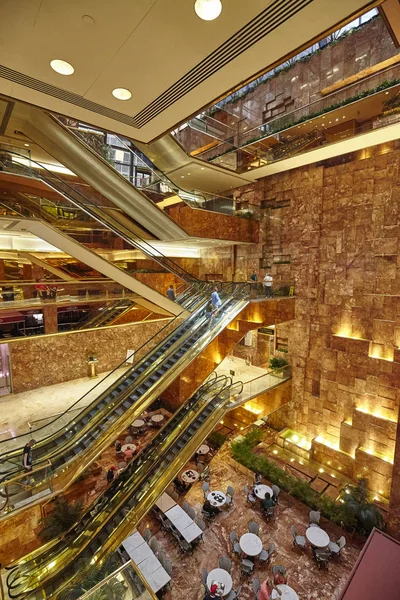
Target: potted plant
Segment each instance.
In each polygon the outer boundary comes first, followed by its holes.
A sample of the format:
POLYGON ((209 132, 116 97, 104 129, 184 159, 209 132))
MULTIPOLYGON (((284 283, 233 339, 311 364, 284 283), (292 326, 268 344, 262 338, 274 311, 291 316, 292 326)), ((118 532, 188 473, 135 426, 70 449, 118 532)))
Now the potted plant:
POLYGON ((53 510, 39 521, 42 526, 42 528, 38 534, 43 542, 46 542, 66 532, 79 520, 82 515, 83 510, 83 506, 82 502, 69 503, 66 498, 60 497, 55 500, 53 510))
POLYGON ((370 501, 371 493, 368 487, 368 480, 365 478, 360 478, 356 485, 351 485, 347 486, 340 499, 344 506, 344 509, 349 521, 352 521, 360 533, 367 535, 371 532, 374 527, 381 529, 385 526, 383 516, 378 507, 370 501))
POLYGON ((272 357, 269 362, 269 365, 272 370, 274 375, 278 377, 282 377, 283 379, 284 371, 284 367, 288 366, 288 362, 285 358, 281 357, 272 357))

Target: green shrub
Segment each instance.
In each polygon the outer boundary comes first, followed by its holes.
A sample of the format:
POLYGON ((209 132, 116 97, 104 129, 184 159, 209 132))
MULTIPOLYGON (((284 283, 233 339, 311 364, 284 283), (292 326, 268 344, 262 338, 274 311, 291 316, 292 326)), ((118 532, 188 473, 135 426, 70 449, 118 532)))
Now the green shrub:
POLYGON ((83 510, 83 506, 82 502, 76 502, 70 505, 67 499, 63 497, 60 497, 55 500, 52 512, 47 515, 39 521, 43 528, 39 531, 39 535, 42 541, 46 542, 68 531, 81 517, 83 510))
POLYGON ((220 433, 221 432, 214 431, 209 435, 207 439, 210 444, 213 448, 218 449, 223 445, 227 438, 227 436, 220 433))
POLYGON ((270 368, 276 370, 288 365, 288 361, 285 358, 281 357, 272 357, 269 362, 269 364, 270 368))
POLYGON ((352 527, 356 526, 360 532, 364 533, 364 529, 358 526, 358 522, 347 508, 345 504, 337 503, 331 498, 327 496, 320 495, 310 487, 306 481, 300 480, 295 477, 269 460, 265 457, 256 456, 252 451, 255 445, 261 441, 263 437, 262 431, 257 428, 245 435, 243 440, 232 443, 231 448, 234 459, 241 464, 254 472, 258 472, 268 480, 275 484, 312 509, 320 511, 322 515, 337 524, 343 523, 347 527, 352 527))

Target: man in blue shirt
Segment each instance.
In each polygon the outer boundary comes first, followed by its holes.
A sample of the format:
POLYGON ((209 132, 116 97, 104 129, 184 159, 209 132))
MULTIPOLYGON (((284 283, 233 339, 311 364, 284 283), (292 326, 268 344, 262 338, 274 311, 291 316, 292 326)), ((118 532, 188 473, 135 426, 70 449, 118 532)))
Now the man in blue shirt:
POLYGON ((173 285, 169 285, 171 286, 168 288, 166 293, 168 298, 173 301, 176 301, 176 298, 174 290, 173 285))
POLYGON ((218 290, 216 286, 214 289, 214 290, 211 295, 211 300, 214 310, 216 311, 220 308, 222 303, 218 293, 218 290))

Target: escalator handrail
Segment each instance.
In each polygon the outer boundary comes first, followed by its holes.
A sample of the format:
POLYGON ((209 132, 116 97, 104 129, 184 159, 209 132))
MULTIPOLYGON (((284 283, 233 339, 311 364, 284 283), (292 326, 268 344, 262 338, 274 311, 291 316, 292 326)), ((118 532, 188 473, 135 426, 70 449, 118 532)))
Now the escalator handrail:
MULTIPOLYGON (((34 433, 52 424, 74 408, 74 406, 82 400, 96 388, 104 382, 104 380, 121 368, 125 365, 127 360, 126 358, 120 363, 114 369, 99 381, 89 390, 61 414, 60 414, 47 424, 19 435, 4 440, 0 440, 0 450, 1 448, 1 444, 32 434, 32 438, 34 433)), ((175 322, 181 317, 177 315, 157 332, 151 336, 148 340, 135 350, 135 355, 139 352, 157 336, 161 334, 166 328, 170 327, 171 323, 175 322)), ((141 362, 149 355, 147 354, 136 363, 127 369, 127 373, 132 367, 138 367, 140 362, 141 362)), ((171 336, 169 334, 166 338, 161 340, 164 342, 171 336)), ((170 333, 171 335, 175 331, 175 327, 170 333)), ((11 451, 6 453, 9 454, 15 451, 11 451)), ((156 350, 155 346, 152 350, 156 350)), ((0 458, 2 456, 0 451, 0 458)), ((117 381, 113 383, 117 383, 117 381)))
MULTIPOLYGON (((200 316, 204 309, 203 302, 189 318, 172 331, 156 346, 151 350, 125 373, 91 402, 88 406, 85 407, 71 420, 76 421, 82 420, 86 414, 93 410, 93 405, 97 405, 105 398, 110 395, 115 388, 123 381, 139 369, 140 365, 149 360, 153 354, 159 350, 161 346, 166 344, 170 338, 175 336, 180 327, 184 327, 191 320, 195 320, 200 316)), ((188 329, 173 343, 163 355, 149 365, 132 383, 128 388, 120 391, 118 395, 119 403, 123 402, 127 395, 132 394, 135 388, 140 387, 147 378, 151 377, 151 370, 157 370, 161 364, 169 360, 169 356, 174 354, 182 343, 193 334, 196 329, 201 329, 205 323, 201 323, 188 329)), ((49 443, 67 428, 68 422, 58 429, 40 440, 37 445, 43 447, 49 443)), ((1 463, 11 462, 11 458, 19 456, 22 450, 22 446, 4 454, 1 458, 1 463)), ((2 472, 1 484, 5 484, 10 474, 14 476, 15 471, 9 470, 2 472)), ((97 425, 97 416, 90 419, 90 426, 97 425)), ((38 458, 37 463, 46 460, 47 454, 38 458)), ((222 306, 231 301, 229 296, 225 301, 222 306)), ((70 438, 67 445, 74 443, 74 439, 70 438)), ((71 410, 71 406, 68 410, 58 417, 59 418, 71 410)), ((57 453, 57 449, 51 448, 55 451, 51 456, 57 453)), ((50 424, 56 422, 56 417, 50 424)), ((112 408, 116 410, 116 406, 112 405, 112 408)), ((28 436, 32 437, 31 431, 28 436)), ((65 445, 62 450, 65 452, 65 445)), ((41 428, 49 426, 47 424, 41 428)))
MULTIPOLYGON (((22 170, 24 168, 35 172, 38 179, 42 180, 50 185, 49 181, 43 175, 40 171, 45 171, 50 182, 53 188, 55 187, 59 193, 66 194, 65 190, 61 192, 54 183, 55 180, 59 185, 65 187, 70 195, 69 200, 83 210, 81 205, 76 204, 77 200, 73 200, 74 195, 77 195, 83 199, 82 203, 85 208, 85 212, 89 213, 96 221, 101 220, 99 216, 90 212, 91 209, 102 213, 103 224, 128 242, 137 247, 154 260, 159 262, 169 270, 173 272, 178 276, 187 281, 193 281, 197 280, 176 263, 164 255, 136 233, 129 232, 129 235, 121 234, 121 228, 125 228, 106 213, 102 211, 102 207, 95 204, 86 196, 38 162, 21 154, 8 150, 1 149, 0 158, 2 153, 3 155, 16 156, 35 165, 34 169, 29 167, 23 163, 16 163, 17 167, 22 170), (109 221, 113 221, 114 225, 110 226, 109 221)), ((6 169, 8 165, 4 165, 6 169)))
MULTIPOLYGON (((213 382, 207 382, 201 386, 179 410, 170 421, 162 429, 143 452, 139 454, 137 458, 141 458, 141 464, 145 466, 138 479, 135 479, 135 490, 145 481, 154 467, 152 456, 157 455, 157 462, 160 464, 198 416, 204 411, 205 405, 200 406, 185 430, 179 431, 174 440, 166 445, 160 455, 159 453, 160 441, 176 419, 182 411, 188 411, 188 403, 200 402, 204 393, 208 393, 206 388, 212 388, 218 379, 225 380, 223 387, 216 394, 209 398, 207 404, 222 394, 225 390, 229 389, 231 384, 227 386, 229 379, 225 376, 220 376, 213 382)), ((21 565, 25 565, 47 551, 54 551, 56 546, 60 543, 68 546, 68 539, 69 535, 76 526, 76 523, 62 539, 58 538, 47 544, 45 548, 37 550, 30 554, 28 561, 18 563, 21 565)), ((125 485, 127 478, 130 479, 137 474, 133 472, 136 465, 136 460, 130 463, 119 478, 112 483, 110 487, 124 487, 130 498, 134 491, 131 486, 125 485)), ((18 564, 5 567, 9 572, 7 579, 7 584, 10 590, 20 585, 19 581, 15 584, 16 579, 26 580, 30 576, 24 573, 18 574, 18 564), (12 580, 15 573, 15 578, 12 580)), ((103 519, 99 530, 95 532, 92 540, 88 540, 86 546, 97 538, 101 531, 115 514, 125 506, 127 498, 125 494, 121 499, 117 506, 108 514, 106 519, 103 519)), ((104 500, 105 495, 104 493, 96 499, 95 504, 102 506, 98 514, 103 513, 105 506, 100 505, 104 500)), ((85 515, 83 515, 80 521, 80 525, 87 529, 87 524, 83 525, 85 515)), ((112 502, 112 499, 116 497, 116 494, 111 494, 111 498, 106 502, 112 502)), ((86 515, 93 511, 93 507, 87 510, 86 515)), ((45 558, 46 561, 50 560, 52 556, 45 558)), ((90 519, 92 525, 95 519, 90 519)), ((10 597, 19 597, 14 595, 10 597)), ((168 440, 168 432, 166 438, 168 440)))

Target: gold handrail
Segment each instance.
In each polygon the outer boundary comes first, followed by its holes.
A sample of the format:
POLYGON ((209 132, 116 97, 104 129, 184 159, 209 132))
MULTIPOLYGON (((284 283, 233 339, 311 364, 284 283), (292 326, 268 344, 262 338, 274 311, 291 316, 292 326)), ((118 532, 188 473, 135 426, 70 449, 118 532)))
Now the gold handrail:
MULTIPOLYGON (((100 561, 118 546, 121 540, 125 539, 143 517, 150 509, 156 500, 169 484, 184 464, 193 454, 195 450, 213 429, 215 425, 225 412, 224 405, 229 398, 229 393, 212 414, 191 438, 189 444, 183 448, 179 454, 179 461, 174 460, 165 471, 162 476, 156 480, 153 490, 145 496, 130 514, 114 530, 113 535, 108 538, 101 548, 101 552, 94 556, 92 562, 100 561)), ((57 560, 52 560, 51 566, 54 567, 56 563, 60 569, 64 569, 82 550, 82 542, 86 547, 92 538, 98 535, 104 524, 104 514, 100 511, 92 520, 88 532, 86 528, 83 540, 76 539, 56 555, 49 557, 57 560)), ((205 404, 203 402, 193 414, 185 415, 183 421, 165 441, 158 462, 164 460, 175 441, 190 425, 205 408, 205 404)), ((46 566, 35 568, 33 576, 34 580, 42 586, 48 579, 50 569, 46 566)), ((124 506, 126 494, 130 487, 124 486, 123 490, 119 492, 122 496, 117 505, 107 517, 107 522, 124 506)), ((149 472, 154 471, 154 464, 149 464, 138 480, 135 480, 136 485, 141 485, 148 480, 149 472)), ((43 550, 39 549, 24 557, 23 564, 39 558, 43 550)))
POLYGON ((109 581, 114 578, 119 574, 129 567, 131 567, 135 574, 138 578, 149 595, 152 600, 158 600, 157 596, 154 593, 146 580, 138 568, 132 560, 130 560, 117 569, 111 574, 107 576, 100 582, 94 586, 88 591, 78 598, 81 600, 86 600, 91 598, 93 594, 99 590, 109 581))

